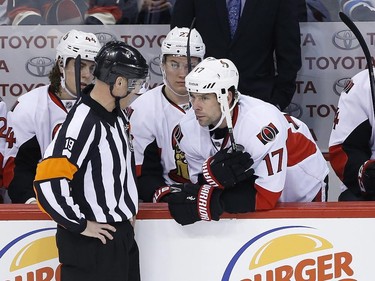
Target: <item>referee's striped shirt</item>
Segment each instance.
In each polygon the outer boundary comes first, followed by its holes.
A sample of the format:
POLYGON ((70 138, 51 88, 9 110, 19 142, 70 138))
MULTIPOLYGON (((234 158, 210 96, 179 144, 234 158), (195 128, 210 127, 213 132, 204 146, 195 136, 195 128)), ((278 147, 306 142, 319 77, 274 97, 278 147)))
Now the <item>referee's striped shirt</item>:
POLYGON ((34 184, 39 206, 54 219, 57 223, 74 232, 80 233, 86 229, 86 220, 105 223, 126 221, 138 212, 138 195, 136 186, 133 154, 129 147, 129 142, 124 122, 115 112, 110 113, 88 95, 83 95, 78 105, 71 110, 56 137, 48 147, 42 161, 38 166, 34 184))

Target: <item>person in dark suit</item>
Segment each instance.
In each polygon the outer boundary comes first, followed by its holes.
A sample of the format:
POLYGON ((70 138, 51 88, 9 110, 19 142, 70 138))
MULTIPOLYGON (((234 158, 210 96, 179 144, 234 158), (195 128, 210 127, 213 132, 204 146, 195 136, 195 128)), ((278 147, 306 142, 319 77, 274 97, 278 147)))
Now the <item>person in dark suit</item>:
POLYGON ((176 0, 172 14, 171 27, 190 27, 195 19, 194 26, 201 35, 206 46, 206 57, 227 58, 234 62, 240 73, 239 89, 241 93, 255 97, 271 103, 283 110, 290 104, 296 88, 296 75, 301 66, 300 29, 298 19, 298 12, 296 8, 300 0, 242 0, 241 13, 233 39, 231 35, 227 10, 227 0, 176 0))

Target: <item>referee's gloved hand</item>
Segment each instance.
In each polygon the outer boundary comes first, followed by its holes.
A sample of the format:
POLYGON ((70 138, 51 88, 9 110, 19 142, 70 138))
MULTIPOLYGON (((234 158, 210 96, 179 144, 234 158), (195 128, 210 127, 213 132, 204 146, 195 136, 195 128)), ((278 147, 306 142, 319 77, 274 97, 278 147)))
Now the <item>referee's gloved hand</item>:
POLYGON ((169 210, 175 221, 182 225, 187 225, 202 220, 208 221, 213 220, 218 221, 223 210, 220 200, 221 190, 215 188, 209 185, 202 185, 186 183, 178 187, 173 187, 166 200, 168 202, 169 210))
POLYGON ((203 176, 208 184, 217 187, 221 189, 228 188, 235 186, 235 184, 243 181, 250 178, 254 174, 254 170, 251 167, 254 162, 249 153, 241 151, 232 151, 230 147, 217 152, 216 154, 208 158, 204 163, 202 168, 203 170, 203 176))
POLYGON ((360 188, 363 193, 370 194, 375 194, 375 160, 371 159, 367 161, 360 167, 358 175, 358 180, 360 188))

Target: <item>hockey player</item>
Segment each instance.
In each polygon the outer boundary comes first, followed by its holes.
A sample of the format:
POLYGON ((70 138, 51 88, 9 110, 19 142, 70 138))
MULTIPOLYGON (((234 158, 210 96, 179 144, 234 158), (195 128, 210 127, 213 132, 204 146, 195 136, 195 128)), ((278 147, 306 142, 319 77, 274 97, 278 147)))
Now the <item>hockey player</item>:
POLYGON ((188 72, 187 42, 190 35, 190 58, 192 68, 202 60, 205 53, 205 46, 199 33, 193 28, 189 34, 189 28, 176 28, 168 33, 161 47, 160 65, 164 84, 146 92, 136 99, 131 105, 130 120, 134 146, 140 197, 144 202, 151 202, 155 190, 162 186, 189 181, 187 166, 184 156, 178 145, 177 140, 172 137, 179 121, 190 107, 188 93, 185 87, 185 78, 188 72))
POLYGON ((373 98, 371 94, 370 84, 368 70, 363 70, 356 75, 351 79, 347 81, 346 85, 340 96, 337 111, 334 120, 329 142, 329 153, 331 166, 342 183, 341 188, 342 193, 339 196, 338 201, 375 201, 375 161, 374 153, 375 149, 374 126, 374 117, 373 98))
POLYGON ((2 132, 3 132, 0 136, 0 165, 1 163, 0 170, 0 203, 9 203, 9 202, 6 189, 3 188, 3 164, 6 141, 7 123, 7 117, 6 119, 7 111, 7 106, 5 102, 0 98, 0 124, 2 132))
POLYGON ((61 39, 56 50, 56 62, 49 75, 50 84, 35 89, 21 96, 8 114, 8 133, 5 153, 4 184, 8 189, 10 197, 13 203, 30 203, 35 202, 35 196, 32 185, 35 175, 36 167, 42 156, 47 146, 51 141, 61 124, 65 119, 67 113, 76 101, 75 65, 75 58, 81 54, 80 87, 84 88, 93 82, 95 65, 94 59, 101 46, 95 34, 78 31, 73 29, 65 34, 61 39))
POLYGON ((239 74, 231 60, 223 59, 205 58, 186 78, 186 85, 191 97, 192 109, 180 121, 180 149, 184 151, 189 168, 190 178, 193 184, 186 184, 182 187, 171 186, 158 191, 154 199, 168 202, 170 211, 175 220, 184 225, 200 220, 218 220, 222 212, 239 213, 273 209, 277 202, 307 202, 324 200, 326 180, 329 171, 326 161, 313 139, 306 125, 300 121, 279 111, 275 106, 252 97, 240 95, 237 90, 239 74))
POLYGON ((61 281, 140 281, 139 252, 130 220, 138 213, 138 200, 134 162, 128 121, 120 108, 120 98, 126 106, 138 90, 148 73, 148 66, 142 55, 134 48, 118 41, 109 41, 99 52, 96 58, 97 65, 94 74, 97 79, 95 85, 88 86, 84 91, 82 97, 69 113, 59 132, 45 152, 43 160, 39 163, 35 179, 35 187, 40 207, 45 211, 58 223, 56 239, 61 264, 61 281))

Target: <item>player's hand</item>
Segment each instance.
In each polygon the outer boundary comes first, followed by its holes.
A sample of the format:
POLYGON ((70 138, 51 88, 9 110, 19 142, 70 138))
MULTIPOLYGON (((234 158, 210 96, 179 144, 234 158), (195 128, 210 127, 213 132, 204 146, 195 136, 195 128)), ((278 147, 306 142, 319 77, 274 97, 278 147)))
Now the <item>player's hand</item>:
POLYGON ((363 193, 371 194, 375 194, 375 160, 371 159, 367 161, 360 167, 358 175, 358 180, 360 188, 363 193))
POLYGON ((213 220, 218 221, 223 212, 223 208, 220 201, 221 190, 215 188, 209 185, 203 185, 191 184, 185 183, 182 188, 176 189, 168 195, 167 200, 170 212, 175 221, 182 225, 188 225, 200 220, 208 221, 213 220))
POLYGON ((87 225, 86 228, 81 234, 85 236, 92 237, 100 239, 103 244, 106 244, 106 239, 112 240, 113 238, 112 234, 109 232, 116 232, 116 228, 108 224, 104 224, 92 221, 87 221, 87 225))
POLYGON ((254 171, 251 167, 254 162, 249 153, 241 151, 233 151, 229 148, 218 151, 215 155, 208 158, 204 163, 202 168, 203 170, 203 175, 207 183, 211 185, 222 189, 227 188, 233 187, 236 183, 241 182, 253 176, 254 171))

